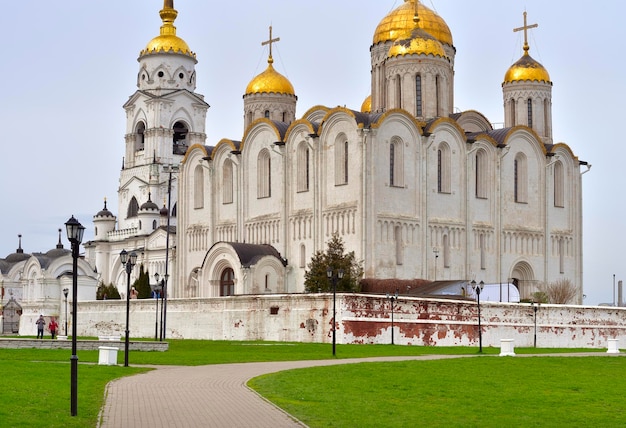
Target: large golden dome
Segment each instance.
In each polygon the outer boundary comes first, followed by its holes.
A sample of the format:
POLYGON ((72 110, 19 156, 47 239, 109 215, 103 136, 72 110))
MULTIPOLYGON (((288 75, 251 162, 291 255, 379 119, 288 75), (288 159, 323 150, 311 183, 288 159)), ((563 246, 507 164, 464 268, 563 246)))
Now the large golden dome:
MULTIPOLYGON (((395 41, 401 35, 413 30, 415 25, 413 20, 415 13, 415 0, 405 0, 404 4, 394 10, 384 17, 377 27, 373 39, 373 44, 389 41, 395 41)), ((443 19, 433 11, 425 6, 420 2, 418 2, 419 27, 431 35, 441 43, 453 46, 453 39, 449 27, 443 19)))
POLYGON ((389 51, 387 57, 392 58, 397 56, 401 56, 414 54, 431 55, 445 58, 446 54, 442 44, 431 35, 420 28, 415 28, 414 30, 402 35, 394 42, 389 51))
POLYGON ((273 67, 273 59, 270 57, 268 61, 268 66, 265 71, 254 78, 248 85, 245 92, 245 95, 265 93, 275 93, 279 94, 296 95, 292 85, 286 77, 276 71, 273 67))
POLYGON ((517 81, 533 81, 550 83, 550 77, 548 71, 538 62, 531 57, 528 53, 528 49, 525 47, 525 52, 523 56, 507 70, 504 79, 504 83, 511 83, 517 81))
POLYGON ((178 13, 173 7, 173 0, 164 0, 164 8, 159 12, 163 23, 160 29, 160 35, 152 39, 148 44, 145 49, 140 52, 140 56, 158 53, 165 53, 170 52, 182 54, 195 58, 197 56, 190 49, 186 42, 176 35, 176 27, 173 25, 178 13))

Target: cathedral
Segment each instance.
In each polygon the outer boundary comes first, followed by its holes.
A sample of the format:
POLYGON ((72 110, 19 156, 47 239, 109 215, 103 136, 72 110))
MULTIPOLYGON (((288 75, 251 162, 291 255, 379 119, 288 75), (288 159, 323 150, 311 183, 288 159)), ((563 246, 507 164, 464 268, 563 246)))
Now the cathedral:
POLYGON ((515 283, 522 297, 529 297, 540 284, 567 279, 579 289, 577 302, 582 304, 582 208, 581 175, 588 163, 579 160, 566 144, 554 142, 552 132, 552 83, 547 69, 531 57, 526 35, 529 27, 524 13, 524 51, 520 59, 503 72, 502 91, 505 124, 497 129, 478 110, 454 111, 455 50, 452 32, 442 17, 416 0, 407 0, 380 20, 371 41, 361 41, 371 56, 371 90, 358 109, 317 105, 304 110, 298 106, 297 88, 273 67, 271 28, 266 69, 247 84, 242 81, 244 130, 240 140, 207 141, 205 126, 209 104, 196 90, 196 55, 177 33, 174 0, 165 0, 160 15, 162 22, 159 33, 139 53, 136 92, 125 102, 124 160, 119 179, 117 215, 105 205, 93 218, 94 240, 85 244, 85 258, 104 284, 114 283, 124 295, 127 274, 120 260, 121 250, 135 251, 144 268, 165 278, 169 299, 267 293, 303 293, 304 273, 315 251, 324 250, 330 237, 336 233, 363 264, 364 277, 384 279, 473 280, 489 283, 515 283))

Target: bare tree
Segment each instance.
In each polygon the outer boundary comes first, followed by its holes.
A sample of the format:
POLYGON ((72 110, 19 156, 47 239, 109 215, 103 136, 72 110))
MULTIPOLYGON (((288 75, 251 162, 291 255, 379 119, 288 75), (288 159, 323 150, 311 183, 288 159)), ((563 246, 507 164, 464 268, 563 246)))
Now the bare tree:
POLYGON ((556 304, 562 304, 575 303, 578 293, 578 288, 568 279, 562 278, 545 285, 539 286, 539 293, 546 295, 549 303, 556 304))

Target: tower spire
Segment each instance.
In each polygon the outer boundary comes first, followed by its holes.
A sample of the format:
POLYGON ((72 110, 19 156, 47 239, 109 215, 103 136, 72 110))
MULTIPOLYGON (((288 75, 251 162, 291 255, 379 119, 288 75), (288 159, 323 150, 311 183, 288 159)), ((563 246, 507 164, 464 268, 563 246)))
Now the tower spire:
POLYGON ((527 13, 525 10, 523 14, 524 20, 524 24, 522 27, 514 28, 513 31, 514 32, 524 31, 524 44, 523 48, 525 53, 525 55, 527 55, 529 50, 528 37, 527 31, 528 29, 537 28, 538 24, 527 25, 527 13))

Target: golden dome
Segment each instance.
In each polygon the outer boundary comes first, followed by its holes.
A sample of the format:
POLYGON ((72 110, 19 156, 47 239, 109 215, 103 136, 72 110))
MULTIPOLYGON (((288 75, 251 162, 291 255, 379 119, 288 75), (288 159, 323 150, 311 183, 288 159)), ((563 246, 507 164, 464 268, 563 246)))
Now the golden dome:
POLYGON ((182 54, 195 58, 196 56, 189 48, 186 42, 176 35, 176 27, 173 25, 178 13, 173 7, 173 0, 164 0, 164 8, 159 12, 163 23, 160 29, 160 35, 152 39, 148 44, 145 49, 140 52, 140 56, 157 53, 166 53, 170 52, 182 54))
MULTIPOLYGON (((395 41, 401 35, 413 30, 415 25, 413 20, 415 13, 415 0, 405 0, 404 4, 391 12, 380 22, 376 29, 373 39, 373 44, 389 41, 395 41)), ((431 35, 441 43, 453 46, 453 39, 449 28, 445 21, 438 15, 418 1, 419 27, 431 35)))
POLYGON ((507 70, 504 79, 504 83, 509 83, 517 81, 533 81, 550 83, 550 76, 546 69, 529 55, 527 46, 524 47, 525 52, 523 56, 507 70))
POLYGON ((372 108, 372 99, 370 94, 368 97, 366 97, 361 106, 361 112, 364 113, 371 113, 372 108))
POLYGON ((399 56, 415 54, 430 55, 442 57, 446 57, 445 51, 441 43, 432 36, 420 28, 415 28, 415 29, 399 37, 393 44, 388 53, 387 57, 391 58, 399 56))
POLYGON ((245 92, 245 95, 265 93, 275 93, 280 94, 295 95, 294 88, 287 78, 282 75, 275 70, 272 65, 273 61, 272 57, 270 56, 267 69, 262 73, 255 77, 248 85, 245 92))

